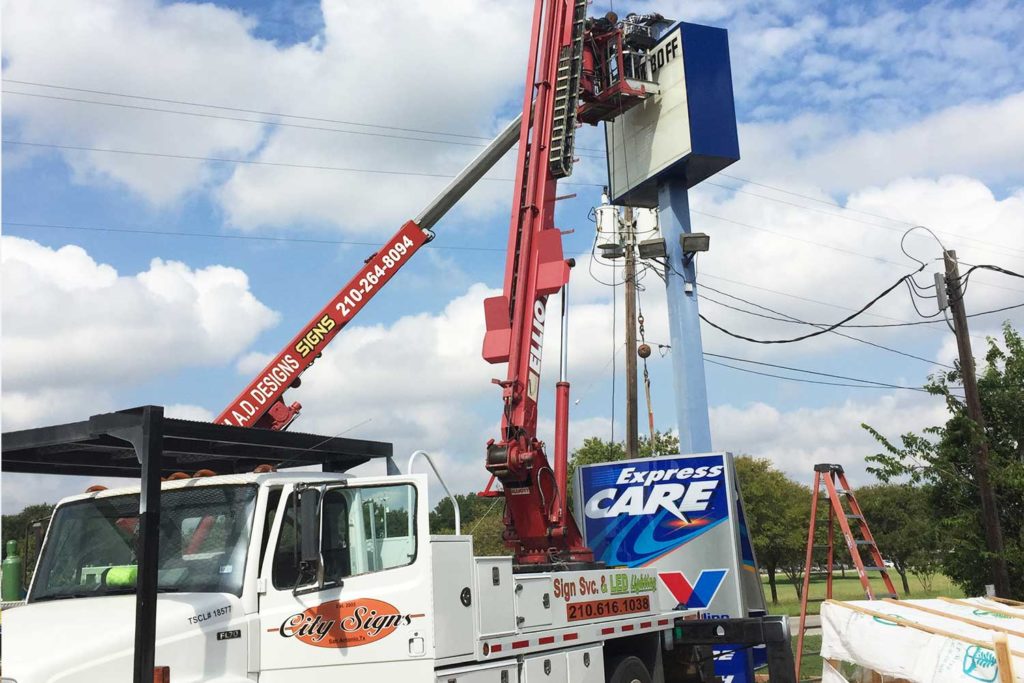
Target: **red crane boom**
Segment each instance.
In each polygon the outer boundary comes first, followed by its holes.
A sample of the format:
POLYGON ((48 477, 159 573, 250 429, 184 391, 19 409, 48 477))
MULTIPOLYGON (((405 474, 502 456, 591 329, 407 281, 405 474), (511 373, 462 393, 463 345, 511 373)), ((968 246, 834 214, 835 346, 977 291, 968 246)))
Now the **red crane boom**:
POLYGON ((571 172, 587 0, 536 0, 523 106, 524 112, 533 109, 533 120, 522 118, 503 294, 484 301, 486 329, 482 355, 489 363, 508 363, 506 380, 500 381, 504 406, 500 438, 487 444, 486 467, 502 484, 506 503, 504 540, 515 552, 518 564, 535 564, 594 560, 575 522, 566 509, 565 489, 567 452, 568 383, 560 382, 556 418, 555 467, 550 465, 537 432, 538 396, 548 297, 567 286, 571 264, 563 258, 561 234, 554 224, 557 179, 571 172))
MULTIPOLYGON (((494 381, 502 387, 503 412, 500 438, 488 441, 485 466, 502 485, 506 504, 504 541, 514 551, 517 564, 545 564, 590 563, 594 559, 566 505, 569 385, 565 376, 566 342, 566 289, 572 262, 563 257, 561 233, 554 225, 557 180, 571 174, 576 120, 593 124, 616 117, 651 94, 645 87, 643 53, 624 46, 622 25, 614 14, 595 20, 586 18, 587 0, 536 0, 522 111, 534 114, 522 118, 503 294, 484 301, 486 327, 482 356, 490 363, 507 363, 506 379, 494 381), (537 432, 539 388, 548 296, 562 291, 562 368, 556 388, 554 463, 550 464, 537 432)), ((489 484, 485 495, 493 495, 489 484)))
POLYGON ((424 244, 433 238, 432 228, 517 141, 521 118, 517 117, 432 200, 415 219, 407 222, 384 245, 380 250, 367 259, 363 267, 301 330, 265 367, 214 421, 223 424, 283 430, 297 417, 301 409, 301 403, 285 404, 284 395, 286 389, 299 386, 299 376, 310 367, 326 346, 411 258, 424 244))

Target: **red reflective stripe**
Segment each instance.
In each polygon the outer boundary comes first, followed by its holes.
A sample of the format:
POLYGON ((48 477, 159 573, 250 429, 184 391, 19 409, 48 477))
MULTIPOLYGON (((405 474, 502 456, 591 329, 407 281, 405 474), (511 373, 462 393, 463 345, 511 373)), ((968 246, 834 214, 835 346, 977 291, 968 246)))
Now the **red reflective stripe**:
POLYGON ((523 640, 519 641, 513 641, 510 646, 514 649, 518 649, 526 647, 530 644, 528 640, 523 640))
POLYGON ((658 625, 664 626, 669 624, 669 620, 665 619, 658 621, 658 625))
POLYGON ((643 622, 639 624, 640 628, 648 628, 652 626, 652 622, 643 622))
POLYGON ((555 642, 555 636, 548 636, 546 637, 542 637, 538 640, 538 644, 541 645, 550 644, 555 642))
POLYGON ((568 633, 563 635, 563 641, 577 640, 578 638, 579 637, 577 633, 568 633))
POLYGON ((622 631, 630 631, 634 630, 634 626, 632 625, 623 625, 621 628, 622 631))
MULTIPOLYGON (((503 647, 501 644, 495 644, 490 647, 490 650, 492 653, 501 652, 503 647)), ((278 629, 273 629, 276 630, 278 629)))
POLYGON ((601 634, 603 635, 607 635, 613 633, 615 629, 613 628, 602 628, 601 630, 601 634))

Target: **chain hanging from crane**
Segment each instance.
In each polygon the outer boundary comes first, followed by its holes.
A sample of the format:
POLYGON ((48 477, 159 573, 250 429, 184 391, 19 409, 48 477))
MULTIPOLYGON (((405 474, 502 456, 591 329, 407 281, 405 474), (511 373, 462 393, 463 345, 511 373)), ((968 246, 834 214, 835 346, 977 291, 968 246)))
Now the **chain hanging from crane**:
POLYGON ((643 364, 643 375, 646 403, 648 414, 649 429, 651 450, 652 455, 656 455, 657 444, 650 387, 651 385, 647 361, 651 354, 651 349, 650 345, 646 343, 645 333, 644 318, 638 289, 637 293, 638 327, 641 342, 637 350, 643 364))

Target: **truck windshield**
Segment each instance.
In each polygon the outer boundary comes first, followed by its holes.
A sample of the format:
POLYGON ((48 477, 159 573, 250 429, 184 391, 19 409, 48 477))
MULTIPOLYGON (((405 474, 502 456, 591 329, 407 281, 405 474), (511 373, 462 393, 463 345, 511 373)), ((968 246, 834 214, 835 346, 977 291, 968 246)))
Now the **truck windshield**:
MULTIPOLYGON (((225 592, 240 595, 257 489, 252 485, 222 486, 194 486, 162 492, 159 534, 158 591, 225 592)), ((137 573, 136 545, 138 526, 138 494, 82 500, 60 506, 55 512, 29 599, 33 601, 118 594, 135 592, 137 573)))

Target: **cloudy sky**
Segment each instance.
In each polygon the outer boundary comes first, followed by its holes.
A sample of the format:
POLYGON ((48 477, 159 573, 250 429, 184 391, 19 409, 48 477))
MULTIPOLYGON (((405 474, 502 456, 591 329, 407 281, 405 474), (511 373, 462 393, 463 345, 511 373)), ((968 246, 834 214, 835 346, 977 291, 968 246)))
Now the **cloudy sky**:
MULTIPOLYGON (((531 3, 483 0, 372 2, 349 0, 166 2, 152 0, 7 0, 3 10, 3 430, 10 431, 147 403, 167 405, 171 414, 202 420, 214 416, 398 226, 410 217, 518 111, 528 42, 531 3)), ((616 10, 659 11, 670 17, 729 29, 742 160, 691 192, 694 228, 712 234, 712 249, 698 263, 708 319, 751 337, 785 337, 805 328, 749 315, 721 304, 751 309, 732 296, 814 323, 840 320, 918 264, 900 252, 900 237, 910 225, 925 224, 965 262, 1024 270, 1024 17, 1015 2, 880 2, 666 0, 613 3, 616 10)), ((483 444, 498 431, 499 390, 488 381, 502 372, 481 361, 482 300, 501 286, 511 187, 512 160, 506 158, 436 229, 438 237, 342 333, 288 399, 304 403, 300 430, 394 441, 398 454, 422 448, 438 454, 457 490, 476 490, 484 484, 483 444)), ((847 463, 864 484, 863 458, 876 450, 861 421, 892 435, 942 421, 942 403, 921 392, 793 382, 709 364, 707 374, 714 447, 770 458, 789 473, 806 479, 812 462, 847 463)), ((570 367, 575 401, 570 440, 623 435, 622 293, 621 272, 590 260, 594 226, 587 217, 604 183, 603 136, 587 128, 579 138, 581 161, 561 190, 578 196, 559 205, 567 253, 579 259, 572 283, 570 367)), ((956 356, 951 333, 942 324, 855 329, 797 344, 762 346, 703 330, 706 352, 917 388, 956 356)), ((82 490, 89 482, 63 478, 8 475, 3 478, 3 512, 82 490)), ((984 271, 972 276, 966 302, 971 313, 1024 303, 1024 281, 984 271)), ((655 353, 650 362, 655 419, 660 429, 674 429, 670 358, 655 353)), ((650 342, 668 343, 663 284, 648 272, 641 298, 650 342)), ((897 291, 856 322, 880 324, 920 320, 905 289, 897 291)), ((919 281, 929 283, 941 248, 920 231, 906 238, 908 252, 930 265, 919 281)), ((972 319, 975 349, 1007 319, 1021 326, 1024 308, 972 319)), ((729 360, 748 370, 846 384, 855 383, 729 360)), ((551 391, 542 398, 542 438, 552 438, 551 391)), ((558 340, 548 339, 546 380, 552 380, 558 340)), ((917 300, 923 314, 934 313, 934 300, 917 300)), ((607 0, 594 0, 592 15, 608 10, 607 0)))

